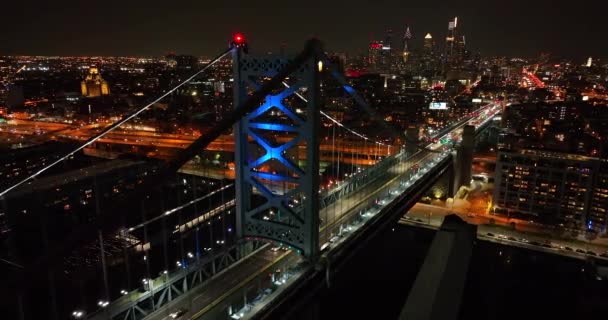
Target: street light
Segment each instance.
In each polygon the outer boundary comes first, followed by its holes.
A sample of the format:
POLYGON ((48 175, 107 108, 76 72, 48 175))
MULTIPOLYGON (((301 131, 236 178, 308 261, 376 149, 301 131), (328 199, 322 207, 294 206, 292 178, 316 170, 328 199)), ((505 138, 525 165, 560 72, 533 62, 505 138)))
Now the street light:
POLYGON ((74 318, 79 319, 83 317, 84 315, 84 311, 80 310, 77 310, 73 312, 72 315, 74 318))

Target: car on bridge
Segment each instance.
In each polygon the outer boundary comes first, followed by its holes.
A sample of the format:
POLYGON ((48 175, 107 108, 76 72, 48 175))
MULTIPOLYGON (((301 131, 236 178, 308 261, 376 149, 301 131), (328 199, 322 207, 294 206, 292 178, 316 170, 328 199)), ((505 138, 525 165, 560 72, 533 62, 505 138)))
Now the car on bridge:
POLYGON ((181 308, 169 314, 170 319, 178 319, 182 317, 187 311, 186 309, 181 308))

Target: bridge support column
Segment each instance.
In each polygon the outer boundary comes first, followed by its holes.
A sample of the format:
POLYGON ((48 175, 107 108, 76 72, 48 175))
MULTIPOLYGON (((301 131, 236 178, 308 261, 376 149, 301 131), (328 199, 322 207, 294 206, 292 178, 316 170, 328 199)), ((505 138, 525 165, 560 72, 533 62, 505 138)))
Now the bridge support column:
POLYGON ((472 177, 472 166, 475 131, 475 126, 466 125, 463 129, 462 140, 461 144, 457 149, 457 153, 454 159, 454 179, 453 194, 457 193, 460 187, 469 185, 472 177))
POLYGON ((417 143, 418 145, 419 141, 419 128, 418 128, 414 126, 411 126, 407 128, 406 133, 406 152, 407 156, 414 154, 418 149, 417 143))
POLYGON ((477 226, 469 225, 456 215, 449 215, 445 219, 440 229, 435 236, 425 260, 420 270, 399 317, 400 320, 440 320, 458 319, 460 306, 464 289, 469 264, 472 253, 473 243, 476 238, 477 226))
POLYGON ((309 259, 316 260, 319 249, 319 163, 320 91, 318 59, 317 52, 322 52, 319 41, 311 39, 303 53, 292 59, 282 55, 250 55, 239 49, 235 51, 233 58, 234 72, 234 105, 238 107, 249 98, 251 92, 256 92, 267 84, 269 78, 283 84, 266 96, 263 103, 236 123, 234 129, 235 141, 237 234, 239 238, 262 238, 290 246, 309 259), (277 141, 277 136, 289 137, 289 141, 283 142, 277 141), (286 70, 295 70, 288 74, 286 70))

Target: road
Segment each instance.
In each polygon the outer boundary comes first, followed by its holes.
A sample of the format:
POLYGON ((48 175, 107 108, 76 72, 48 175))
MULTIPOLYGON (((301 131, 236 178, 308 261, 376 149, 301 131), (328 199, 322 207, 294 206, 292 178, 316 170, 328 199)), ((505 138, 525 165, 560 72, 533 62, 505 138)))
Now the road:
POLYGON ((445 216, 454 213, 458 215, 467 222, 478 226, 478 237, 505 244, 519 246, 531 249, 574 257, 580 259, 585 259, 593 255, 585 253, 589 251, 595 252, 598 255, 607 251, 608 247, 602 244, 586 243, 579 241, 570 241, 563 239, 556 239, 543 232, 547 231, 538 226, 527 221, 512 219, 484 214, 473 214, 461 209, 454 209, 418 203, 406 213, 400 222, 404 224, 415 225, 435 228, 439 228, 445 216), (543 244, 550 241, 550 248, 531 244, 534 241, 543 244), (490 224, 490 219, 494 219, 495 225, 490 224), (515 223, 515 229, 511 229, 511 223, 515 223), (576 252, 577 248, 586 252, 576 252), (520 239, 526 239, 527 241, 523 241, 520 239), (570 247, 572 250, 565 249, 570 247), (511 238, 516 240, 509 240, 511 238))
MULTIPOLYGON (((86 140, 103 130, 104 125, 95 124, 80 126, 70 124, 41 121, 10 119, 6 125, 0 126, 0 132, 12 136, 19 137, 24 136, 24 142, 34 138, 40 142, 61 139, 61 140, 81 142, 86 140)), ((156 149, 160 148, 181 150, 186 148, 200 136, 191 134, 157 133, 152 131, 129 129, 117 129, 96 141, 100 144, 106 144, 133 147, 144 147, 148 149, 156 149)), ((320 142, 321 157, 323 161, 329 161, 334 159, 333 151, 357 155, 356 157, 343 157, 342 162, 368 166, 374 164, 377 157, 395 154, 399 148, 395 146, 387 145, 382 146, 372 142, 362 141, 355 141, 342 137, 338 137, 334 140, 327 137, 320 142)), ((206 151, 229 152, 234 152, 234 137, 230 135, 222 135, 207 146, 206 151)), ((294 136, 276 136, 275 141, 282 143, 292 140, 294 136)), ((304 154, 306 146, 299 146, 300 154, 304 154)))
POLYGON ((229 268, 195 290, 190 292, 193 300, 185 299, 173 305, 169 308, 165 308, 146 318, 146 320, 160 320, 167 319, 170 313, 178 309, 184 309, 189 311, 181 319, 195 319, 201 316, 210 310, 227 297, 228 297, 258 276, 272 270, 274 266, 283 260, 291 260, 292 264, 300 260, 299 256, 290 254, 290 252, 278 251, 273 251, 268 247, 229 268))

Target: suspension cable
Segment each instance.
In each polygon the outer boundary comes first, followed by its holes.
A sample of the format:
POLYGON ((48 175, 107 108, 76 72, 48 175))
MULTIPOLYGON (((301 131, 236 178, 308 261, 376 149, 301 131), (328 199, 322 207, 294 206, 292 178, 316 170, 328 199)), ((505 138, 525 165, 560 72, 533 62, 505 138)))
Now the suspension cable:
MULTIPOLYGON (((377 144, 385 146, 388 145, 379 141, 373 140, 363 134, 359 133, 354 130, 347 127, 336 119, 332 117, 326 113, 321 110, 320 109, 320 114, 322 115, 332 122, 341 127, 345 129, 351 133, 365 140, 369 140, 377 144)), ((307 103, 308 103, 308 100, 299 93, 296 90, 295 95, 297 96, 303 101, 307 103)), ((283 84, 286 88, 290 88, 290 86, 285 82, 283 82, 283 84)))
POLYGON ((224 51, 202 68, 191 76, 156 99, 133 113, 125 116, 120 120, 107 127, 96 135, 90 138, 80 146, 61 157, 57 160, 53 162, 34 173, 17 183, 6 189, 0 193, 0 197, 2 197, 12 190, 29 181, 35 178, 44 172, 61 162, 66 160, 77 152, 85 148, 120 126, 137 116, 175 91, 198 76, 223 58, 234 49, 231 47, 224 51))
POLYGON ((153 222, 171 215, 176 212, 180 211, 201 201, 206 199, 210 199, 214 195, 221 192, 223 196, 223 191, 235 185, 230 183, 208 193, 200 197, 196 198, 177 207, 165 211, 160 215, 156 217, 129 228, 128 231, 131 232, 153 222))
POLYGON ((412 141, 406 137, 405 137, 397 130, 393 126, 389 126, 372 108, 358 92, 352 87, 348 84, 344 76, 331 62, 327 56, 322 52, 322 58, 323 64, 329 69, 333 77, 342 85, 344 89, 354 100, 354 101, 370 115, 372 119, 379 123, 387 129, 393 132, 397 137, 402 138, 407 142, 414 144, 418 149, 436 153, 436 151, 425 147, 421 145, 416 141, 412 141))

